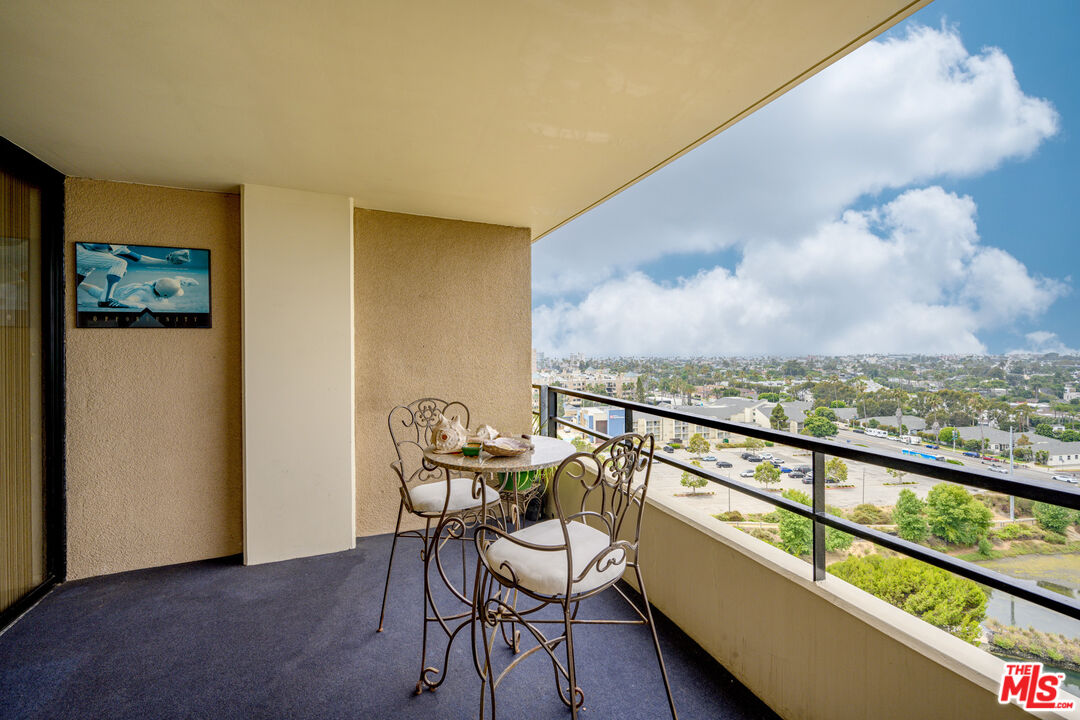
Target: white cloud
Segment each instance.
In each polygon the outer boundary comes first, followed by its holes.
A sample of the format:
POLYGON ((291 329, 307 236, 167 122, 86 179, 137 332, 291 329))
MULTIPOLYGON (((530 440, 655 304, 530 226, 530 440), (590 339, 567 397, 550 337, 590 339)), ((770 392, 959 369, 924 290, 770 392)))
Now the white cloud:
POLYGON ((1027 348, 1011 350, 1008 354, 1034 354, 1057 353, 1063 355, 1080 355, 1080 349, 1069 348, 1061 341, 1056 333, 1045 331, 1035 331, 1025 335, 1028 344, 1027 348))
MULTIPOLYGON (((810 236, 863 195, 929 182, 935 178, 972 176, 987 172, 1007 160, 1027 157, 1058 130, 1058 116, 1049 102, 1023 94, 1008 58, 995 47, 969 54, 955 30, 912 26, 906 34, 870 43, 657 174, 540 241, 533 249, 534 295, 549 300, 564 292, 581 292, 606 279, 621 276, 669 253, 700 252, 810 236)), ((991 311, 986 297, 975 303, 991 311)))
POLYGON ((665 286, 638 272, 597 285, 580 303, 555 302, 533 310, 534 346, 553 353, 688 355, 884 352, 985 353, 976 333, 1040 314, 1068 288, 1057 281, 1032 276, 1022 264, 1000 249, 980 246, 975 220, 975 202, 935 187, 907 191, 886 205, 863 212, 847 211, 842 218, 794 241, 764 240, 748 245, 734 273, 720 266, 665 286))

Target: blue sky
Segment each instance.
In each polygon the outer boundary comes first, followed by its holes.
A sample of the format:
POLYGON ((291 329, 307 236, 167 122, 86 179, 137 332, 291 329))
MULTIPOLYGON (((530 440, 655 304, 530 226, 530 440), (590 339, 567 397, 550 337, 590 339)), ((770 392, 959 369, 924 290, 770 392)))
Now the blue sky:
POLYGON ((1077 238, 1080 177, 1080 91, 1072 73, 1079 55, 1072 37, 1080 26, 1080 3, 1062 0, 1021 4, 999 0, 940 0, 678 161, 533 245, 534 348, 551 353, 686 355, 899 352, 997 352, 1080 348, 1080 324, 1075 318, 1080 248, 1077 238))

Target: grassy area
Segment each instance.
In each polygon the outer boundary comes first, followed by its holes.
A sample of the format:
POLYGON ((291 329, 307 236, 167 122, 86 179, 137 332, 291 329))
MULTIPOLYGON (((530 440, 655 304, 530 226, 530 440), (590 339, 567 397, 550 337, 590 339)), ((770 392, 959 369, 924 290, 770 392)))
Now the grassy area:
POLYGON ((1073 670, 1080 670, 1080 638, 1070 638, 1062 634, 1048 633, 1030 627, 1026 629, 1004 625, 994 620, 987 620, 983 624, 990 641, 988 646, 991 651, 1010 656, 1028 657, 1048 663, 1058 667, 1064 667, 1073 670))
POLYGON ((972 562, 994 559, 1027 555, 1080 553, 1080 541, 1067 542, 1063 544, 1050 543, 1043 540, 1024 540, 1013 542, 1003 548, 992 549, 989 554, 983 554, 977 551, 957 553, 953 556, 959 559, 972 562))

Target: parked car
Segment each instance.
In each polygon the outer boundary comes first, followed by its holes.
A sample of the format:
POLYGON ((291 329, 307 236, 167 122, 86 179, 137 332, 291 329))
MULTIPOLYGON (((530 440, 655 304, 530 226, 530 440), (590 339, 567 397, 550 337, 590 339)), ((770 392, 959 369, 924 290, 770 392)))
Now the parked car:
POLYGON ((740 454, 741 459, 748 460, 749 458, 754 456, 754 453, 747 451, 740 454))
POLYGON ((765 452, 764 453, 760 453, 760 457, 764 459, 769 460, 773 459, 773 455, 771 453, 765 452))
POLYGON ((979 457, 979 453, 971 451, 966 451, 962 453, 963 455, 969 457, 977 458, 979 457))
POLYGON ((988 467, 988 471, 1000 474, 1009 474, 1009 470, 1006 468, 999 465, 992 465, 988 467))
POLYGON ((795 471, 800 472, 807 474, 812 474, 812 467, 805 465, 801 465, 794 468, 795 471))
POLYGON ((1055 475, 1051 478, 1054 480, 1060 481, 1072 484, 1080 484, 1080 480, 1072 476, 1064 475, 1055 475))
POLYGON ((938 449, 939 446, 934 444, 927 444, 924 446, 928 449, 938 449))
POLYGON ((825 481, 826 484, 834 484, 839 483, 839 479, 835 477, 831 476, 826 476, 825 481))
POLYGON ((751 455, 745 459, 752 463, 759 463, 763 461, 762 457, 755 455, 751 455))
POLYGON ((738 475, 741 477, 745 478, 749 478, 754 476, 754 471, 752 470, 744 470, 738 475))
POLYGON ((769 461, 773 466, 777 468, 781 468, 782 464, 783 464, 781 460, 775 459, 770 459, 769 461))
POLYGON ((721 468, 729 468, 733 467, 732 463, 727 461, 716 461, 716 467, 721 468))
POLYGON ((779 469, 781 473, 791 473, 793 472, 791 468, 785 467, 780 467, 779 469))
POLYGON ((791 477, 794 478, 803 478, 805 477, 805 473, 798 470, 793 470, 795 471, 791 471, 791 477))
POLYGON ((718 459, 714 456, 712 455, 708 455, 704 457, 701 459, 705 462, 714 462, 718 459))
POLYGON ((804 475, 802 477, 802 483, 805 484, 812 484, 813 480, 812 476, 804 475))
POLYGON ((670 445, 666 445, 662 447, 663 451, 668 453, 672 453, 674 452, 674 448, 670 445))

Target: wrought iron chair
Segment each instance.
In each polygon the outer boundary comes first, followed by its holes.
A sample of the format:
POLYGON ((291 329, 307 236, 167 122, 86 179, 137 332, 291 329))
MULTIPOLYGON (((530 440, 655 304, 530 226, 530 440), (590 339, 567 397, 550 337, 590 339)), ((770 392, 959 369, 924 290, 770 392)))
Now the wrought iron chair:
POLYGON ((641 520, 654 452, 653 435, 625 434, 608 440, 591 453, 578 452, 565 459, 555 472, 552 491, 557 517, 510 533, 492 524, 481 525, 473 536, 479 559, 474 588, 477 615, 474 625, 474 644, 478 628, 484 651, 481 694, 481 718, 485 717, 485 689, 490 695, 492 719, 495 715, 495 689, 508 672, 528 656, 543 649, 553 664, 559 697, 570 709, 573 719, 584 702, 584 693, 576 684, 573 627, 578 624, 642 624, 649 627, 672 717, 677 715, 638 559, 641 520), (491 651, 497 629, 503 623, 520 624, 537 640, 537 645, 521 653, 497 677, 493 677, 491 651), (576 619, 580 602, 612 587, 637 612, 638 620, 596 620, 576 619), (583 494, 577 513, 565 514, 560 501, 559 485, 571 482, 578 483, 583 494), (635 574, 644 609, 639 609, 616 584, 630 568, 635 574), (552 619, 535 615, 549 605, 561 609, 562 618, 552 619), (517 607, 519 593, 539 602, 524 609, 517 607), (554 626, 558 636, 547 638, 539 628, 546 623, 554 626), (565 645, 565 667, 555 653, 559 644, 565 645))
POLYGON ((458 418, 467 428, 469 421, 469 410, 463 403, 446 401, 435 398, 422 398, 411 403, 394 407, 388 417, 388 425, 398 459, 390 464, 399 482, 400 499, 398 514, 388 564, 378 631, 382 633, 395 549, 399 538, 410 537, 423 541, 421 557, 424 563, 423 642, 421 665, 421 679, 416 686, 419 693, 425 685, 433 687, 439 684, 426 681, 427 673, 436 672, 425 666, 427 646, 427 627, 429 619, 441 622, 451 618, 440 617, 431 594, 428 580, 429 568, 440 533, 446 530, 462 543, 463 577, 465 564, 465 528, 483 521, 502 511, 498 490, 472 477, 454 477, 424 460, 423 453, 430 444, 431 431, 441 414, 458 418), (424 530, 401 530, 402 520, 406 512, 425 520, 424 530), (435 615, 434 619, 427 616, 429 604, 435 615), (448 518, 458 521, 447 525, 448 518))

